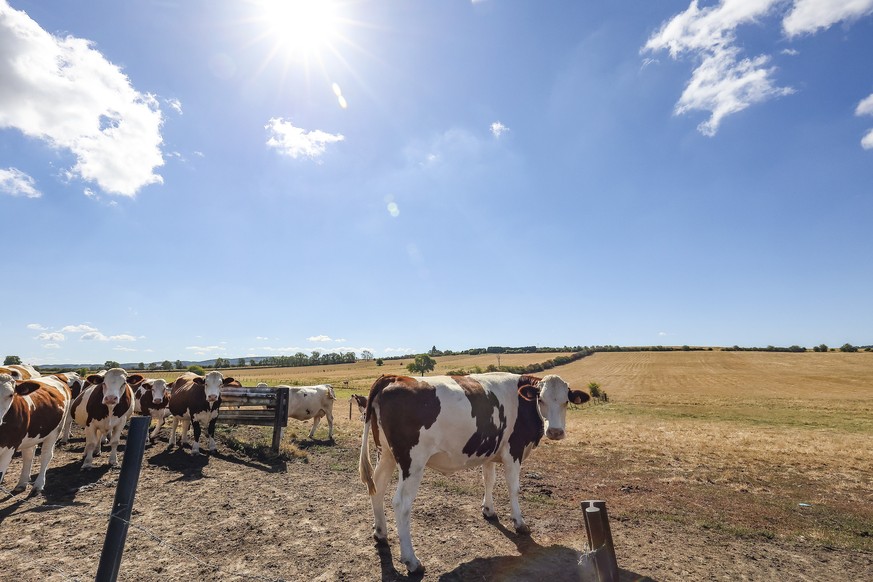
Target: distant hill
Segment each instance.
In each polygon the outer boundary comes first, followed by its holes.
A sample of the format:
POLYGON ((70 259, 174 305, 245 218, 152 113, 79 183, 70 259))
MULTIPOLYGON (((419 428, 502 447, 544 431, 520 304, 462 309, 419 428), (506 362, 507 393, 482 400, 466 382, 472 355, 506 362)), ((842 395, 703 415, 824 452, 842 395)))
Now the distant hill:
MULTIPOLYGON (((82 368, 87 368, 91 370, 103 369, 105 361, 100 363, 73 363, 49 364, 37 367, 43 369, 52 369, 75 370, 82 368)), ((217 358, 207 360, 197 361, 181 360, 182 367, 186 368, 192 365, 199 365, 205 368, 214 367, 217 358)), ((151 364, 156 364, 159 366, 164 360, 150 362, 120 362, 121 367, 125 369, 139 369, 139 364, 144 363, 147 367, 151 364)), ((221 358, 230 361, 234 364, 241 358, 245 359, 246 363, 253 361, 257 364, 268 358, 267 356, 245 356, 247 357, 227 358, 221 358)), ((169 360, 175 363, 177 360, 169 360)))

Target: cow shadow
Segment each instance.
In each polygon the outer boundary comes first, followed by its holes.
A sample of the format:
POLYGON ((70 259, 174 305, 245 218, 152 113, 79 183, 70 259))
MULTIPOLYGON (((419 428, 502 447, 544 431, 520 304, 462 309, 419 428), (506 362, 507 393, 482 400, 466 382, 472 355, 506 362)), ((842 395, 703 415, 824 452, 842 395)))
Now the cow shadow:
MULTIPOLYGON (((593 582, 590 577, 584 577, 579 568, 579 560, 582 553, 576 549, 556 544, 549 546, 540 545, 531 536, 518 534, 508 529, 498 521, 487 520, 491 525, 517 546, 520 556, 497 556, 486 558, 477 558, 463 564, 439 577, 440 582, 459 582, 469 580, 485 580, 507 582, 520 582, 547 578, 551 582, 593 582)), ((619 569, 619 582, 657 582, 653 579, 630 571, 619 569)))
POLYGON ((218 459, 234 464, 239 465, 269 473, 287 473, 287 460, 279 458, 273 460, 261 462, 255 460, 241 457, 231 454, 225 454, 214 450, 210 455, 218 459))
POLYGON ((33 475, 27 491, 16 494, 7 494, 0 500, 0 504, 15 500, 0 510, 0 523, 15 512, 44 512, 66 507, 87 506, 87 503, 75 501, 78 494, 102 486, 100 482, 103 476, 113 469, 107 464, 98 464, 89 470, 81 470, 82 459, 70 460, 65 465, 51 465, 46 472, 46 485, 41 493, 35 493, 31 490, 33 475))
POLYGON ((174 448, 168 446, 163 450, 150 456, 147 461, 150 466, 159 467, 180 474, 169 482, 185 482, 196 481, 204 478, 203 469, 209 462, 209 455, 201 454, 193 454, 188 450, 183 449, 182 447, 174 448))
POLYGON ((326 439, 307 438, 303 439, 293 439, 292 441, 300 450, 306 450, 315 447, 327 446, 332 447, 336 446, 336 441, 333 439, 326 439))
POLYGON ((375 545, 380 561, 381 577, 381 582, 417 581, 422 580, 424 574, 419 574, 405 575, 401 573, 394 567, 393 556, 389 545, 377 542, 375 545))

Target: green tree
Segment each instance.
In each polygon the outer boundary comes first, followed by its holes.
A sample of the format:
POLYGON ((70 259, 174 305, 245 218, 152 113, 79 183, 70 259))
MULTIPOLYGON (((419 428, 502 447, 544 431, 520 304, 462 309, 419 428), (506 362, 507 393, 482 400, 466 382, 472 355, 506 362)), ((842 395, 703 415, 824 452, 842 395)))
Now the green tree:
POLYGON ((139 362, 137 368, 139 370, 146 370, 146 366, 144 362, 139 362))
POLYGON ((21 365, 21 357, 13 355, 9 355, 5 357, 3 365, 5 366, 12 365, 21 365))
POLYGON ((847 343, 840 347, 840 351, 843 352, 857 352, 858 348, 849 343, 847 343))
POLYGON ((169 371, 173 369, 173 363, 168 360, 164 360, 161 365, 161 369, 167 371, 169 371))
POLYGON ((375 360, 376 366, 382 366, 384 363, 384 361, 380 358, 379 358, 375 360))
POLYGON ((415 357, 414 362, 407 365, 407 368, 410 372, 424 375, 428 372, 433 370, 436 365, 436 361, 427 354, 420 354, 415 357))
POLYGON ((372 352, 368 350, 363 350, 361 354, 361 358, 362 360, 367 361, 373 360, 374 357, 372 352))
POLYGON ((182 361, 177 359, 174 363, 174 369, 180 370, 184 368, 182 361))
POLYGON ((116 368, 120 368, 121 366, 119 362, 109 360, 104 363, 104 367, 107 369, 116 368))
POLYGON ((246 365, 246 363, 245 358, 239 358, 237 364, 238 367, 245 367, 246 365))
POLYGON ((257 365, 254 359, 250 359, 249 361, 249 365, 252 367, 256 366, 257 365))
POLYGON ((202 376, 205 375, 205 371, 203 367, 199 365, 191 365, 187 367, 187 371, 197 374, 202 376))

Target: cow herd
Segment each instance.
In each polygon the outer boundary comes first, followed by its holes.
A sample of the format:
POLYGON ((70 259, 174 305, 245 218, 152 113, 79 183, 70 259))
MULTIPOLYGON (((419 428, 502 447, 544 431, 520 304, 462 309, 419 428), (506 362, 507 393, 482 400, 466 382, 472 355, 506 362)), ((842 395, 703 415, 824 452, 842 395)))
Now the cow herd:
MULTIPOLYGON (((481 512, 486 519, 496 519, 493 497, 497 463, 503 465, 509 496, 513 525, 519 534, 529 534, 519 503, 521 465, 544 436, 553 440, 564 439, 568 403, 580 404, 590 399, 587 393, 572 389, 557 375, 535 376, 499 372, 461 376, 408 377, 390 375, 377 378, 367 396, 351 396, 359 408, 364 425, 359 458, 359 474, 370 496, 374 518, 373 537, 380 544, 388 543, 384 497, 395 470, 399 469, 393 505, 402 561, 411 574, 424 571, 411 543, 411 509, 427 466, 445 475, 473 467, 482 467, 485 489, 481 512), (368 439, 371 432, 377 453, 376 466, 372 464, 368 439)), ((41 443, 40 469, 32 491, 42 491, 56 441, 67 442, 73 422, 85 429, 84 469, 90 469, 105 437, 110 445, 109 465, 117 466, 117 448, 123 427, 133 413, 148 415, 157 421, 149 439, 155 440, 163 424, 172 417, 169 445, 175 447, 178 423, 182 423, 182 446, 188 442, 188 428, 193 426, 192 453, 199 453, 201 430, 206 427, 209 451, 215 451, 214 429, 220 412, 222 389, 241 385, 215 370, 203 376, 187 372, 170 384, 162 379, 150 379, 115 368, 81 378, 77 373, 42 376, 30 366, 0 366, 0 485, 15 451, 21 451, 23 468, 13 493, 24 491, 30 478, 36 446, 41 443)), ((336 397, 330 384, 310 387, 290 387, 289 417, 300 420, 315 419, 308 437, 312 438, 322 417, 327 417, 329 439, 333 439, 333 404, 336 397)))

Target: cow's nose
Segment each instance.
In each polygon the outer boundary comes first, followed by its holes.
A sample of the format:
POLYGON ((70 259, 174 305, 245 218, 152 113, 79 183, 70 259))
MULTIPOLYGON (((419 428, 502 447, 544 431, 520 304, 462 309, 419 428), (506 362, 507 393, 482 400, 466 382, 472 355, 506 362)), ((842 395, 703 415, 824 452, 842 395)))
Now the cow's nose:
POLYGON ((153 399, 153 404, 160 404, 162 402, 162 398, 157 398, 153 399))
POLYGON ((218 396, 213 395, 210 395, 206 397, 209 402, 215 402, 218 398, 218 396))
POLYGON ((108 405, 113 405, 117 404, 119 400, 117 396, 104 396, 103 400, 103 404, 108 405))
POLYGON ((550 439, 555 440, 562 440, 565 436, 565 431, 562 429, 549 428, 546 432, 546 436, 550 439))

